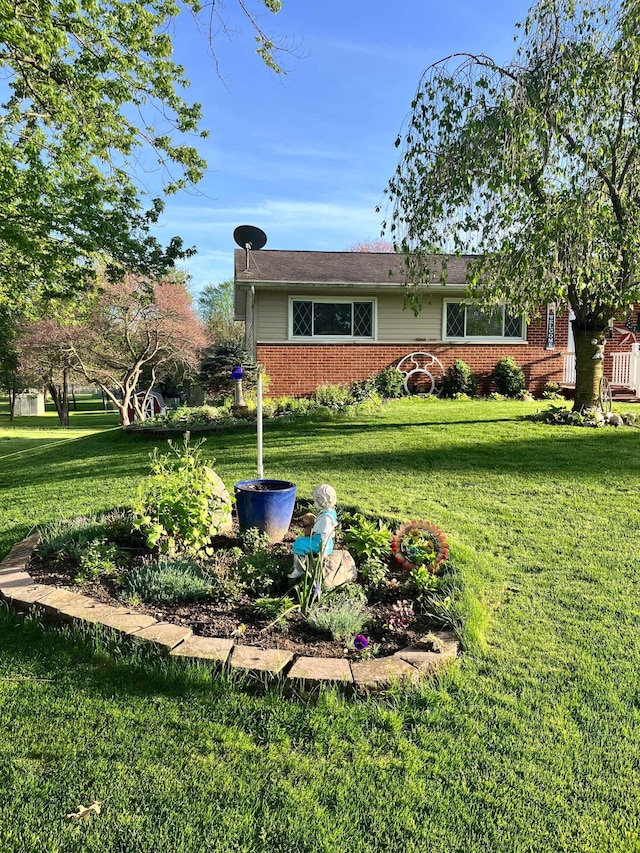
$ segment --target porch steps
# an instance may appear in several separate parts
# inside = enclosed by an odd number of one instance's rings
[[[614,403],[636,404],[640,403],[640,397],[636,396],[634,391],[625,386],[617,385],[612,385],[612,395]],[[560,388],[561,392],[566,399],[573,399],[575,392],[575,385],[567,383],[561,383]]]

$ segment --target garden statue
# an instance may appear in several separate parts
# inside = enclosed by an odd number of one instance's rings
[[[337,518],[335,507],[337,499],[335,490],[331,485],[324,484],[315,487],[312,493],[315,509],[317,510],[310,535],[300,536],[293,542],[294,566],[293,571],[287,576],[291,579],[297,579],[305,573],[307,563],[306,559],[310,554],[316,556],[321,554],[322,559],[332,553],[333,549],[335,531],[337,526]]]

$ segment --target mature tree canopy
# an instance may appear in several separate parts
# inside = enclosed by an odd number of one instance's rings
[[[354,243],[347,247],[346,251],[353,252],[387,253],[391,253],[395,251],[395,246],[389,241],[381,239],[371,240],[372,239],[367,239],[360,242]]]
[[[82,374],[87,382],[99,385],[119,410],[123,426],[129,423],[129,403],[133,404],[139,418],[143,420],[143,406],[136,401],[135,394],[144,370],[148,380],[148,390],[152,389],[160,372],[182,368],[190,369],[194,375],[200,364],[200,354],[209,342],[203,324],[193,308],[191,296],[181,275],[177,273],[163,280],[153,281],[129,274],[122,283],[103,282],[99,294],[88,307],[80,336],[71,331],[68,340],[71,364],[74,370]]]
[[[244,323],[234,320],[234,280],[227,280],[217,285],[207,284],[198,298],[198,306],[200,314],[206,322],[211,339],[216,343],[220,343],[233,341],[240,342],[244,340]]]
[[[178,237],[164,248],[150,235],[149,228],[163,208],[160,199],[148,199],[135,176],[141,160],[164,169],[166,192],[200,180],[205,164],[193,146],[185,143],[186,135],[199,134],[200,105],[188,103],[181,94],[188,83],[183,69],[171,59],[172,43],[168,27],[180,12],[218,15],[215,2],[201,8],[198,0],[133,0],[111,3],[100,0],[0,0],[0,60],[6,95],[0,110],[0,306],[24,307],[33,298],[74,292],[94,271],[96,258],[123,269],[157,275],[184,252]],[[258,51],[268,65],[277,68],[276,45],[258,28]],[[280,0],[253,0],[273,12],[280,8]],[[241,9],[255,23],[248,0],[237,0]]]
[[[401,249],[407,253],[407,279],[415,284],[425,280],[431,252],[480,253],[472,267],[469,282],[472,294],[534,312],[542,303],[553,302],[573,308],[577,366],[576,407],[594,404],[603,363],[594,357],[603,343],[607,321],[639,300],[640,220],[640,6],[637,0],[538,0],[522,26],[523,37],[512,62],[502,67],[487,56],[459,55],[438,62],[425,73],[413,102],[410,120],[397,144],[403,148],[399,165],[388,189],[392,210],[386,226]]]

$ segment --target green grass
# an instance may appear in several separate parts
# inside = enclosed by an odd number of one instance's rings
[[[315,705],[283,698],[277,685],[263,694],[197,670],[185,670],[94,645],[7,615],[0,619],[0,714],[6,734],[0,745],[0,851],[259,851],[369,853],[376,851],[639,851],[640,799],[636,793],[640,739],[640,628],[638,535],[640,531],[640,430],[558,428],[519,420],[535,404],[404,400],[387,405],[375,416],[301,425],[268,423],[265,432],[265,475],[294,480],[305,497],[318,482],[332,482],[342,503],[402,519],[425,517],[444,528],[467,585],[469,618],[464,664],[416,693],[396,693],[382,700],[348,703],[328,691]],[[0,459],[0,554],[37,524],[62,516],[93,513],[127,502],[147,468],[151,442],[107,430],[112,422],[78,412],[69,431],[45,430],[56,446],[26,445],[29,452]],[[228,485],[255,474],[255,436],[251,428],[212,435],[202,449]],[[81,826],[66,823],[63,816],[91,798],[104,801],[102,814]],[[0,421],[0,453],[6,425]]]

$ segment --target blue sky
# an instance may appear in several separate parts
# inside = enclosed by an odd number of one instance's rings
[[[224,11],[231,32],[218,31],[214,40],[219,70],[207,52],[207,38],[186,18],[175,25],[175,59],[184,65],[191,83],[187,98],[203,103],[203,125],[211,134],[198,145],[209,166],[206,177],[196,189],[169,198],[157,236],[166,241],[177,233],[199,253],[184,266],[192,276],[192,292],[233,277],[233,229],[242,223],[262,227],[269,239],[266,248],[342,251],[363,240],[379,238],[381,218],[375,211],[399,158],[393,143],[406,117],[422,72],[433,62],[456,51],[483,52],[501,61],[513,56],[515,24],[526,17],[529,0],[395,0],[285,0],[280,14],[262,13],[260,19],[266,30],[290,44],[301,58],[284,58],[290,74],[277,76],[264,67],[254,52],[251,29],[232,0],[225,0]]]

